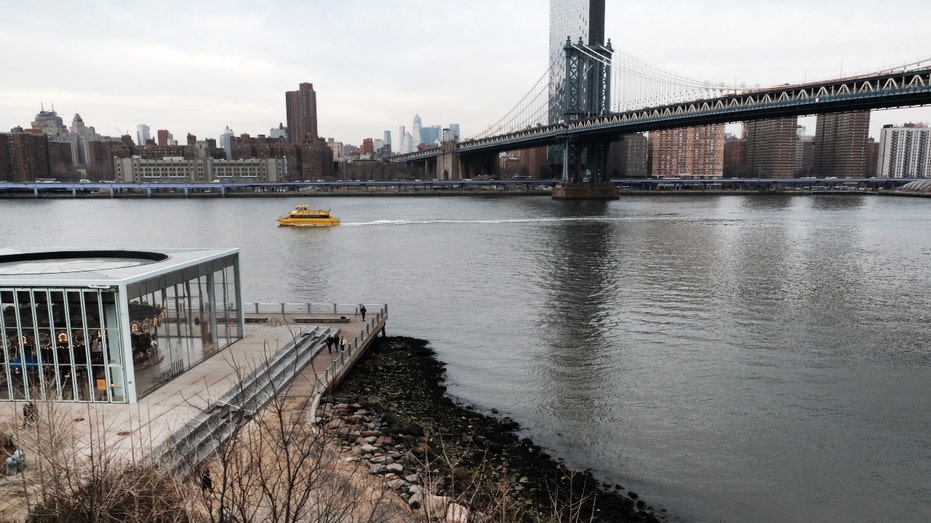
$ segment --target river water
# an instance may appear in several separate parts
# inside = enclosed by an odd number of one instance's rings
[[[303,199],[190,199],[0,200],[0,245],[22,249],[203,247],[240,248],[244,301],[389,303],[389,334],[427,338],[448,369],[449,392],[463,402],[515,418],[532,439],[571,466],[590,469],[605,481],[634,490],[674,521],[929,521],[931,492],[931,226],[931,200],[861,196],[734,196],[627,197],[612,202],[562,202],[543,197],[394,197],[318,198],[307,203],[331,208],[344,226],[328,229],[278,228],[274,219]]]

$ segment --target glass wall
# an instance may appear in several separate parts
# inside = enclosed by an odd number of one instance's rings
[[[208,264],[164,275],[130,287],[129,292],[129,316],[136,389],[139,398],[242,337],[241,324],[241,312],[238,308],[236,266],[220,263]]]
[[[59,401],[124,402],[134,401],[242,337],[242,318],[237,255],[231,255],[189,266],[126,285],[124,294],[119,286],[92,288],[44,288],[40,287],[0,288],[0,401],[46,399]]]
[[[126,402],[126,388],[117,292],[109,289],[30,288],[26,289],[0,289],[0,309],[3,315],[0,330],[0,360],[0,400],[25,400],[40,399],[117,402]]]

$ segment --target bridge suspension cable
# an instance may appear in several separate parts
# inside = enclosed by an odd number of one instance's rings
[[[544,72],[533,86],[515,106],[496,122],[471,139],[479,139],[504,133],[516,131],[539,125],[547,125],[550,99],[549,94],[549,80],[552,72],[559,64],[555,60]]]
[[[623,52],[613,51],[611,61],[586,46],[579,46],[580,51],[594,61],[601,62],[610,68],[612,84],[610,110],[616,112],[703,98],[721,96],[726,90],[723,85],[713,86],[711,82],[694,79],[664,70],[645,61]],[[561,61],[554,60],[520,101],[499,120],[471,139],[478,139],[549,124],[550,114],[558,114],[563,105],[564,90],[558,90],[557,97],[551,98],[550,78],[555,74],[560,77],[565,73],[558,68],[564,67]]]
[[[731,94],[738,95],[757,90],[757,86],[749,89],[744,86],[728,86],[723,82],[713,82],[692,78],[663,69],[625,52],[611,49],[609,45],[598,50],[582,45],[572,46],[593,62],[598,62],[610,68],[611,86],[609,111],[617,113],[659,106],[667,106],[696,100],[720,98]],[[471,139],[480,139],[552,124],[550,115],[561,114],[564,106],[565,89],[551,85],[551,78],[564,76],[562,61],[554,59],[547,69],[518,103],[495,123]],[[852,78],[878,74],[884,72],[902,72],[927,67],[931,62],[931,58],[920,58],[897,66],[883,67],[880,71],[846,76]],[[609,54],[610,60],[605,58]]]

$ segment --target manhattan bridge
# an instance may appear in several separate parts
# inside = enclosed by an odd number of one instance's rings
[[[438,180],[466,179],[481,173],[493,172],[498,153],[540,147],[549,147],[551,159],[555,155],[561,164],[560,186],[570,191],[566,197],[614,197],[617,191],[608,183],[607,158],[609,145],[627,134],[684,127],[840,112],[895,108],[931,104],[931,58],[859,75],[819,81],[759,88],[731,87],[686,77],[657,67],[613,48],[610,40],[605,44],[566,40],[564,47],[564,60],[554,60],[522,99],[494,124],[476,137],[457,142],[443,142],[437,147],[391,157],[392,162],[423,163],[425,172],[435,173]],[[555,67],[564,83],[554,90],[549,81]]]

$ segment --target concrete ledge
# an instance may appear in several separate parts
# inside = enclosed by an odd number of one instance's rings
[[[567,185],[557,184],[552,191],[552,199],[562,199],[566,200],[575,199],[588,199],[592,200],[597,199],[619,199],[619,189],[614,185],[610,183],[591,184],[587,183],[576,183]]]

